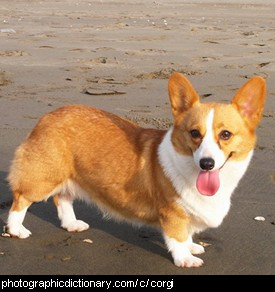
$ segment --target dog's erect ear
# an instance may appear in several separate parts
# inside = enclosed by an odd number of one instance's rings
[[[171,76],[169,80],[168,87],[172,111],[174,118],[176,119],[178,115],[192,107],[195,103],[199,102],[199,97],[198,95],[189,81],[183,74],[176,72],[171,75]]]
[[[265,101],[266,91],[266,83],[264,79],[260,76],[256,76],[244,84],[239,90],[233,99],[232,104],[237,107],[238,111],[251,129],[255,129],[259,123],[261,119]]]

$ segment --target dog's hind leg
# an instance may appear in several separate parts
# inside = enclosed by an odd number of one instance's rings
[[[23,221],[25,217],[28,208],[32,203],[26,198],[22,195],[16,192],[15,191],[14,196],[13,203],[9,212],[8,218],[7,221],[7,231],[11,236],[21,238],[26,238],[30,236],[31,232],[23,226]]]
[[[65,229],[70,232],[80,232],[88,229],[89,225],[83,221],[81,220],[77,220],[74,212],[73,205],[73,197],[69,195],[57,194],[56,194],[53,199],[55,204],[57,208],[58,216],[61,221],[61,227]]]

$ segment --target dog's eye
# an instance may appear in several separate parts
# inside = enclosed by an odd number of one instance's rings
[[[190,131],[190,133],[192,137],[192,138],[197,139],[201,138],[202,137],[200,132],[198,130],[194,129]]]
[[[224,131],[221,131],[219,135],[220,139],[225,140],[227,140],[231,138],[232,134],[232,133],[227,130],[222,130]]]

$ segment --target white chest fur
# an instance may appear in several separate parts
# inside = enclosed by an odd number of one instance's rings
[[[209,227],[216,227],[220,225],[230,209],[230,198],[239,181],[245,173],[253,153],[253,150],[249,153],[246,159],[239,162],[228,161],[220,171],[220,187],[217,193],[213,196],[204,196],[199,193],[196,187],[196,181],[199,173],[199,169],[196,165],[192,156],[185,156],[177,153],[171,142],[171,136],[173,129],[172,127],[167,133],[159,147],[158,151],[160,163],[165,173],[172,183],[179,196],[178,202],[190,216],[192,218],[191,223],[193,226],[191,232],[197,232]]]

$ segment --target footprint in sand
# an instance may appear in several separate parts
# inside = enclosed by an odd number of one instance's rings
[[[89,66],[100,65],[106,65],[104,64],[110,65],[114,65],[118,64],[118,59],[117,61],[116,57],[111,58],[103,57],[97,57],[99,58],[87,59],[82,59],[81,62],[84,63]]]
[[[172,73],[176,71],[184,74],[188,76],[195,76],[203,74],[204,73],[198,70],[193,70],[182,68],[165,68],[158,71],[146,73],[142,73],[136,76],[136,78],[143,80],[160,79],[168,79]]]
[[[230,65],[225,65],[224,68],[227,69],[240,69],[245,68],[245,65],[241,65],[229,64]]]
[[[27,56],[30,54],[24,51],[18,50],[6,50],[4,51],[0,51],[0,57],[12,57]]]
[[[80,53],[94,53],[97,51],[88,49],[74,48],[76,49],[72,49],[68,50],[71,52]]]
[[[139,50],[136,50],[126,51],[125,54],[131,56],[155,56],[164,55],[168,52],[166,50],[154,49],[143,49]]]
[[[117,50],[111,47],[99,47],[95,49],[97,50],[95,51],[115,51]]]
[[[0,72],[0,86],[4,86],[9,84],[11,82],[9,78],[8,78],[6,73],[4,72]]]
[[[157,118],[147,117],[135,115],[133,116],[131,113],[130,115],[126,114],[125,117],[127,119],[143,127],[147,127],[149,124],[150,128],[152,126],[158,129],[163,129],[167,130],[168,129],[173,125],[173,121],[171,119],[167,118]]]
[[[114,250],[119,253],[123,253],[131,250],[132,248],[132,246],[126,243],[122,243],[114,247]]]
[[[41,46],[40,46],[37,48],[44,49],[54,49],[54,47],[45,45]]]
[[[37,37],[42,38],[47,37],[47,38],[51,37],[55,37],[57,36],[53,33],[48,32],[50,33],[42,33],[30,35],[32,37]]]

